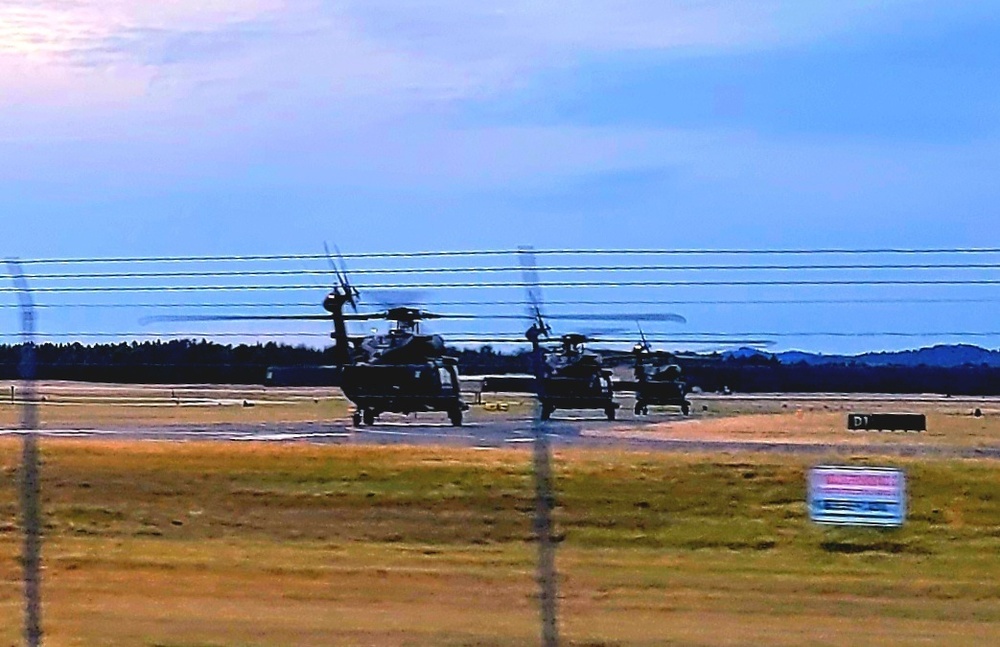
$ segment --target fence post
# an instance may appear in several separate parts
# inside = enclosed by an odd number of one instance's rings
[[[8,261],[8,265],[19,300],[22,330],[21,362],[20,366],[22,410],[21,423],[22,431],[22,454],[20,476],[20,497],[22,524],[24,536],[22,560],[25,604],[24,629],[25,644],[29,647],[38,647],[41,643],[41,531],[40,488],[37,431],[38,421],[35,387],[35,316],[33,300],[24,274],[16,261]]]
[[[552,533],[552,511],[555,503],[552,484],[551,451],[545,422],[540,421],[540,405],[536,405],[533,424],[534,438],[533,448],[536,509],[534,527],[538,542],[538,566],[537,573],[540,597],[541,633],[543,647],[558,647],[557,607],[557,576],[555,564],[555,543]]]
[[[542,647],[557,647],[559,641],[557,617],[557,575],[555,563],[556,548],[553,533],[552,513],[555,502],[552,479],[551,454],[547,423],[541,420],[541,401],[537,398],[533,411],[533,472],[535,487],[535,506],[534,529],[538,544],[538,557],[537,572],[541,625]],[[527,291],[530,317],[533,321],[541,309],[541,299],[534,252],[531,247],[520,247],[519,254],[522,271],[523,285]],[[537,346],[532,353],[532,372],[536,379],[536,386],[540,395],[543,357]]]

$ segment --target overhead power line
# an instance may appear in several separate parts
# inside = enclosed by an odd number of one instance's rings
[[[672,332],[668,334],[646,333],[646,337],[651,340],[691,341],[703,338],[706,343],[751,341],[761,343],[768,341],[758,338],[837,337],[890,337],[913,338],[940,337],[1000,337],[1000,331],[931,331],[915,332],[893,331],[745,331],[724,333],[710,332]],[[315,337],[330,338],[330,333],[311,330],[297,330],[276,332],[234,331],[178,331],[174,332],[152,331],[138,331],[64,332],[40,333],[36,337],[58,339],[71,338],[201,338],[218,337],[222,338],[245,337]],[[438,333],[448,342],[454,339],[469,340],[491,340],[499,337],[527,343],[524,337],[511,337],[511,332],[445,332]],[[616,339],[635,341],[636,335],[624,336],[619,332],[606,335],[595,333],[593,337],[600,340]],[[0,333],[0,338],[19,338],[15,333]],[[560,338],[558,334],[552,337],[550,341],[556,341]]]
[[[848,305],[946,304],[976,304],[1000,302],[1000,296],[994,297],[966,298],[857,298],[751,299],[648,299],[614,300],[574,299],[546,300],[546,306],[636,306],[641,305],[664,306],[699,305]],[[317,300],[293,302],[194,302],[190,303],[152,302],[120,302],[110,303],[80,302],[36,304],[35,308],[50,309],[168,309],[172,310],[189,309],[279,309],[308,308],[316,311],[321,303]],[[524,306],[524,302],[517,300],[438,300],[422,301],[413,304],[423,307],[457,307],[480,306],[513,307]],[[19,307],[17,304],[0,302],[0,309],[13,309]]]
[[[538,287],[547,288],[647,287],[675,287],[712,286],[716,287],[785,286],[1000,286],[1000,279],[803,279],[775,280],[752,280],[588,280],[542,281]],[[249,285],[177,285],[155,286],[150,285],[130,286],[115,285],[109,286],[45,286],[32,288],[34,293],[106,293],[129,292],[193,292],[274,291],[324,290],[330,287],[323,284],[302,284],[268,285],[253,284]],[[372,284],[364,287],[365,292],[392,290],[494,289],[503,288],[526,289],[525,283],[517,281],[483,281],[485,282],[399,283]],[[0,286],[0,292],[14,292],[13,288]]]
[[[568,248],[532,250],[536,256],[578,256],[583,255],[606,256],[679,256],[687,255],[746,256],[861,255],[887,254],[908,255],[959,254],[1000,254],[999,247],[956,247],[922,248],[879,247],[863,248],[821,248],[779,249],[713,249],[705,248],[683,249],[624,249],[602,248],[572,249]],[[206,255],[102,257],[59,257],[24,259],[18,261],[23,265],[62,265],[116,263],[171,263],[289,261],[294,260],[325,260],[328,256],[318,253],[303,254]],[[417,251],[409,252],[364,252],[342,253],[344,259],[394,259],[472,257],[490,257],[516,255],[519,250],[515,249],[486,250]]]
[[[863,263],[859,264],[695,264],[673,265],[657,264],[617,265],[553,265],[537,268],[538,272],[548,273],[613,272],[749,271],[930,271],[953,270],[1000,270],[1000,263],[917,263],[913,264]],[[330,269],[262,269],[258,270],[203,270],[124,272],[54,272],[25,275],[27,280],[90,280],[168,278],[275,277],[286,276],[331,276]],[[501,273],[520,273],[520,267],[507,266],[419,267],[385,268],[358,268],[350,271],[350,275],[411,275]]]

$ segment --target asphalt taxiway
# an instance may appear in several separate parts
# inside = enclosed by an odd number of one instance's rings
[[[872,443],[796,442],[761,440],[690,439],[625,436],[604,433],[620,424],[598,418],[569,417],[541,423],[525,419],[507,419],[485,422],[472,422],[461,427],[454,427],[445,422],[418,420],[381,421],[370,427],[353,427],[343,422],[265,423],[227,423],[79,428],[47,428],[36,432],[43,438],[55,438],[125,441],[189,442],[200,441],[233,442],[304,442],[320,444],[407,445],[441,445],[483,449],[514,448],[532,443],[537,433],[544,434],[553,447],[615,448],[629,450],[687,453],[756,453],[813,456],[832,455],[888,455],[906,457],[977,458],[1000,459],[1000,446],[970,447],[922,443],[919,434],[906,435],[893,443]],[[627,421],[628,428],[640,430],[650,423]],[[0,435],[18,435],[25,432],[15,429],[0,430]],[[664,422],[664,417],[657,416],[654,422]]]

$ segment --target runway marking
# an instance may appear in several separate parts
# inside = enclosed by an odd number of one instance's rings
[[[456,427],[450,423],[444,422],[398,421],[400,422],[384,421],[378,421],[375,427],[359,427],[358,430],[365,430],[386,427],[391,427],[412,429],[431,428],[446,429],[457,428],[478,428],[483,426],[483,423],[473,422],[469,423],[465,423],[460,427]]]
[[[429,433],[418,431],[396,431],[381,429],[374,429],[366,428],[361,434],[368,434],[385,435],[405,437],[413,436],[422,437],[457,438],[462,438],[471,439],[476,437],[469,434],[455,434]]]
[[[303,439],[316,438],[350,438],[353,434],[342,432],[328,432],[306,433],[298,433],[291,432],[287,433],[253,434],[223,437],[228,440],[239,441],[279,441]]]
[[[119,435],[133,433],[133,432],[124,430],[120,431],[95,429],[45,429],[33,430],[11,429],[0,430],[0,435],[24,435],[30,433],[35,433],[40,435],[59,436],[75,436],[98,435]]]

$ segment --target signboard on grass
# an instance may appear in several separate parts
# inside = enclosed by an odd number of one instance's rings
[[[840,466],[821,466],[810,469],[808,480],[808,506],[811,520],[821,524],[893,527],[901,526],[905,520],[906,504],[905,474],[900,470],[891,468],[852,467]]]
[[[926,431],[927,427],[925,414],[905,413],[849,413],[847,419],[847,429],[852,430],[882,430],[915,431]]]

